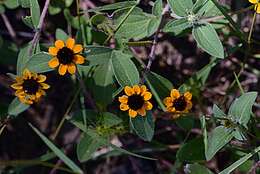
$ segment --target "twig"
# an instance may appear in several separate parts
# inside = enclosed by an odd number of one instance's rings
[[[3,13],[1,13],[1,16],[8,31],[12,39],[16,42],[17,41],[16,34],[16,33],[13,28],[9,20],[5,14]]]
[[[29,50],[29,55],[30,57],[33,53],[33,51],[38,41],[39,40],[43,25],[45,17],[46,17],[47,12],[50,1],[51,0],[46,0],[45,3],[42,13],[40,17],[40,19],[38,27],[32,41],[32,45]]]
[[[63,116],[63,117],[58,126],[55,132],[52,137],[52,140],[55,140],[61,129],[66,119],[66,115],[67,117],[69,113],[70,112],[72,107],[76,100],[78,95],[79,95],[80,89],[79,90],[78,89],[74,95],[73,99],[71,100],[70,104],[67,109],[64,115]]]
[[[153,42],[150,53],[148,57],[148,62],[144,70],[142,76],[143,74],[142,80],[141,78],[141,83],[143,83],[146,75],[150,70],[152,64],[155,58],[155,52],[158,40],[158,36],[160,32],[161,28],[161,26],[163,19],[164,14],[168,11],[169,11],[169,4],[167,4],[163,10],[162,12],[162,16],[161,23],[156,32],[154,36]]]

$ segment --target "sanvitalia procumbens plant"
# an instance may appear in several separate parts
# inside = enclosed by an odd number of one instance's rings
[[[23,17],[23,22],[36,31],[34,39],[20,50],[17,61],[17,74],[8,74],[14,79],[14,83],[11,87],[15,89],[15,98],[9,106],[7,119],[12,119],[27,109],[33,104],[40,102],[50,87],[46,76],[41,74],[55,70],[57,77],[67,75],[79,89],[75,94],[68,110],[54,134],[54,141],[66,119],[82,131],[82,135],[77,147],[77,156],[80,161],[84,162],[92,158],[95,151],[101,147],[108,146],[117,151],[145,159],[153,160],[155,159],[133,153],[112,144],[110,140],[115,136],[130,132],[134,133],[146,141],[152,141],[155,125],[155,116],[153,116],[153,109],[169,115],[174,119],[182,119],[189,116],[197,96],[197,92],[203,87],[212,68],[222,59],[229,55],[228,50],[225,52],[217,31],[231,22],[233,30],[240,36],[241,31],[234,29],[234,21],[228,16],[224,8],[214,0],[168,0],[165,5],[162,0],[155,0],[151,13],[145,12],[138,6],[141,1],[125,1],[88,10],[94,15],[89,19],[84,17],[79,10],[79,5],[77,12],[78,16],[72,16],[68,9],[64,9],[64,15],[69,25],[76,29],[77,33],[73,36],[69,36],[61,29],[56,29],[56,41],[47,48],[48,52],[41,50],[39,39],[43,24],[48,8],[51,15],[61,12],[62,8],[55,9],[51,3],[47,0],[41,14],[37,0],[18,0],[18,4],[24,8],[30,8],[30,16]],[[201,116],[201,123],[204,137],[184,142],[177,154],[177,160],[184,162],[194,163],[186,166],[189,174],[194,170],[202,170],[206,173],[212,173],[206,167],[195,163],[202,161],[207,161],[213,158],[215,154],[233,139],[248,140],[249,130],[248,124],[251,120],[252,108],[257,96],[257,92],[247,92],[233,102],[226,114],[214,104],[213,109],[213,116],[219,125],[207,136],[206,122],[212,118]],[[176,37],[191,32],[199,47],[213,57],[211,62],[192,77],[178,89],[168,80],[160,75],[152,72],[151,65],[155,58],[155,50],[160,32],[172,34]],[[34,126],[30,125],[33,129],[52,151],[74,172],[83,173],[80,168]],[[130,46],[145,46],[152,44],[147,65],[136,57],[131,50]],[[230,173],[260,150],[258,146],[252,151],[220,173]],[[259,12],[259,1],[248,0],[254,4],[255,14]],[[201,148],[199,156],[186,155],[198,150],[195,148]],[[81,109],[72,110],[78,99]],[[213,22],[221,20],[222,25],[217,25]],[[113,11],[111,16],[107,16],[107,11]],[[151,37],[153,41],[142,41]],[[70,6],[71,2],[66,2],[66,7]],[[213,18],[220,15],[226,18]],[[168,11],[172,17],[167,18]],[[113,39],[114,44],[110,44]]]

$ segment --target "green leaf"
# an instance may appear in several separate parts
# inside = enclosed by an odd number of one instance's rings
[[[65,33],[62,29],[58,28],[57,27],[55,34],[56,40],[61,40],[66,41],[69,37],[66,32]]]
[[[229,22],[229,23],[237,35],[244,41],[245,41],[245,37],[243,32],[241,32],[240,28],[237,23],[238,22],[235,22],[225,9],[215,0],[211,0],[215,5],[222,13]]]
[[[186,18],[182,18],[177,20],[173,20],[169,21],[165,26],[164,25],[163,32],[167,32],[174,33],[174,35],[178,35],[179,34],[188,28],[192,27],[191,26]]]
[[[24,16],[26,17],[22,17],[22,20],[25,25],[33,29],[34,27],[33,21],[32,20],[32,16]]]
[[[160,75],[153,72],[149,73],[148,73],[145,79],[146,79],[146,83],[147,83],[152,93],[159,105],[160,105],[161,109],[165,110],[165,107],[162,101],[165,97],[169,96],[171,89],[173,89],[173,86],[171,82],[167,79]]]
[[[192,31],[193,36],[195,39],[199,47],[200,47],[205,51],[211,55],[220,58],[224,58],[224,49],[222,44],[214,28],[213,28],[211,24],[207,23],[204,24],[195,26]]]
[[[205,152],[205,155],[208,162],[222,147],[224,147],[233,137],[232,130],[226,129],[226,128],[222,126],[217,126],[209,136],[208,141],[208,146]]]
[[[89,135],[95,138],[100,141],[100,143],[104,145],[105,146],[109,146],[118,151],[125,154],[140,158],[150,160],[157,160],[153,158],[151,158],[137,154],[131,152],[117,146],[111,143],[106,139],[103,138],[105,137],[98,136],[96,132],[94,131],[96,130],[88,129],[87,128],[86,133]]]
[[[87,58],[89,62],[90,66],[100,65],[103,64],[108,64],[110,60],[112,55],[112,51],[113,51],[111,48],[99,46],[88,46],[87,49],[88,49]]]
[[[22,6],[22,8],[30,8],[30,0],[18,0],[18,4]]]
[[[193,5],[193,4],[192,0],[167,0],[171,8],[171,9],[176,15],[181,16],[187,16],[192,9]]]
[[[122,119],[115,115],[109,112],[106,112],[102,113],[103,118],[102,123],[102,125],[105,127],[112,127],[121,123],[122,123]]]
[[[163,9],[163,5],[162,0],[156,0],[155,2],[152,10],[152,14],[156,16],[161,17]]]
[[[203,138],[196,138],[188,142],[181,146],[181,147],[177,152],[176,156],[179,161],[182,162],[197,162],[204,161],[205,159],[204,147]]]
[[[45,136],[36,128],[31,124],[29,123],[30,126],[41,139],[59,158],[71,169],[75,172],[79,174],[83,174],[83,171],[70,159],[56,146]]]
[[[25,67],[27,62],[28,62],[29,58],[29,50],[31,46],[30,44],[24,47],[25,48],[20,49],[20,51],[18,55],[17,64],[17,75],[21,75]]]
[[[126,1],[124,2],[119,2],[107,5],[106,5],[99,7],[98,7],[88,10],[88,12],[94,12],[107,11],[114,10],[129,8],[137,4],[137,2],[135,1]]]
[[[237,161],[225,169],[218,174],[230,174],[232,172],[241,165],[247,161],[255,154],[260,151],[260,146],[256,148],[252,151],[253,152],[247,154],[243,157],[241,158]]]
[[[152,114],[151,112],[147,112],[146,116],[138,116],[134,118],[130,118],[130,124],[133,129],[137,135],[141,138],[146,141],[151,141],[153,137],[154,133],[154,123],[153,119]]]
[[[213,106],[213,111],[214,117],[220,117],[218,118],[226,117],[226,115],[215,103]]]
[[[93,137],[87,134],[84,134],[77,146],[77,156],[80,162],[84,162],[90,159],[91,159],[92,155],[97,149],[103,145],[98,139],[98,137]]]
[[[15,98],[11,103],[8,108],[8,114],[12,116],[16,116],[28,109],[28,108],[31,106],[20,102],[18,98]]]
[[[193,164],[187,164],[185,167],[186,174],[213,174],[213,172],[212,172],[207,168],[199,164],[195,164],[197,163]]]
[[[208,0],[203,0],[205,1],[203,6],[197,11],[199,12],[196,12],[197,14],[202,15],[206,17],[211,17],[218,16],[222,14],[221,12],[212,1]]]
[[[120,51],[116,51],[114,50],[111,55],[112,59],[111,58],[113,70],[115,77],[120,85],[123,86],[131,86],[135,85],[139,83],[139,73],[135,65],[130,58],[131,58],[131,56],[123,53]]]
[[[27,62],[25,66],[25,68],[26,68],[33,72],[40,73],[52,71],[53,69],[48,66],[48,63],[51,59],[52,58],[48,53],[44,52],[39,52],[41,53],[34,54]]]
[[[114,22],[116,26],[118,26],[122,23],[122,24],[118,30],[116,31],[115,36],[118,39],[123,40],[121,39],[128,40],[132,38],[136,40],[151,36],[157,29],[159,27],[161,18],[150,14],[144,13],[142,9],[135,7],[132,11],[125,21],[124,20],[129,10],[130,9],[116,11],[114,15]]]
[[[32,21],[35,28],[37,29],[39,24],[40,16],[41,13],[39,3],[38,5],[38,0],[30,0],[30,6],[31,4],[30,9],[30,10],[32,18]]]
[[[246,93],[241,96],[233,102],[229,109],[228,114],[230,116],[238,123],[246,127],[247,124],[250,119],[250,116],[252,111],[252,107],[255,101],[257,96],[257,92],[249,92],[247,93]]]
[[[17,1],[18,0],[5,0],[4,3],[5,6],[10,9],[14,9],[18,7],[19,5]]]
[[[112,96],[115,89],[114,82],[114,75],[113,73],[111,61],[108,62],[110,63],[100,65],[95,71],[93,76],[94,82],[95,83],[94,86],[93,92],[95,100],[99,103],[106,106],[107,105],[111,103],[113,98]]]
[[[96,120],[99,116],[99,115],[96,111],[87,109],[81,109],[83,110],[79,110],[72,114],[74,115],[67,119],[71,122],[71,123],[83,131],[86,131],[87,128],[86,124],[88,125],[92,125],[94,123],[95,125]],[[84,116],[85,114],[86,118]]]

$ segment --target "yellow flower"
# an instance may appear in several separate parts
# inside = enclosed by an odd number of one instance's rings
[[[48,84],[44,83],[46,81],[46,77],[45,75],[41,75],[33,72],[31,72],[27,69],[26,68],[23,72],[22,76],[17,76],[15,80],[17,81],[15,83],[11,85],[12,88],[16,90],[15,95],[16,96],[17,96],[22,103],[29,104],[31,105],[32,104],[35,102],[39,101],[40,97],[46,94],[45,91],[47,89],[51,87]]]
[[[254,8],[257,13],[260,13],[260,1],[258,0],[249,0],[249,2],[255,5],[255,8]]]
[[[176,89],[172,89],[169,97],[166,97],[163,102],[166,106],[168,112],[175,113],[177,117],[182,113],[188,113],[191,108],[192,108],[192,104],[191,100],[192,98],[192,94],[189,92],[185,92],[184,94],[180,94],[180,92]]]
[[[135,85],[132,87],[126,86],[124,89],[124,91],[126,95],[119,97],[120,106],[120,110],[124,111],[128,111],[129,116],[133,118],[135,118],[138,114],[142,116],[145,116],[146,114],[146,110],[151,110],[153,107],[152,103],[149,101],[152,97],[152,95],[149,91],[148,93],[147,89],[145,85],[138,86],[140,85]]]
[[[53,56],[53,57],[48,63],[50,68],[55,68],[59,66],[58,71],[60,75],[65,75],[67,71],[71,74],[75,74],[76,70],[76,64],[82,64],[85,62],[85,58],[81,55],[80,55],[83,49],[83,46],[80,44],[75,44],[75,40],[72,38],[68,38],[65,44],[62,40],[59,40],[55,41],[55,47],[49,47],[49,51],[48,49],[49,54]]]

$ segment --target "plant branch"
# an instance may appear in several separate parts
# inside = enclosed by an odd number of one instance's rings
[[[8,31],[11,37],[14,41],[17,41],[16,34],[16,33],[13,28],[9,20],[5,14],[3,13],[1,13],[1,16]]]
[[[36,45],[39,40],[42,29],[44,22],[44,20],[46,16],[48,8],[50,1],[51,0],[46,0],[45,3],[42,13],[40,17],[40,19],[38,27],[32,41],[32,45],[29,50],[29,56],[32,56],[33,52],[34,49]]]
[[[169,4],[167,4],[163,10],[162,13],[162,17],[161,22],[154,36],[153,42],[150,53],[148,57],[148,62],[144,70],[143,75],[141,82],[143,83],[144,81],[144,79],[147,73],[149,72],[153,62],[155,58],[155,52],[158,40],[158,36],[160,32],[161,28],[161,23],[162,25],[163,18],[166,12],[169,11]]]

